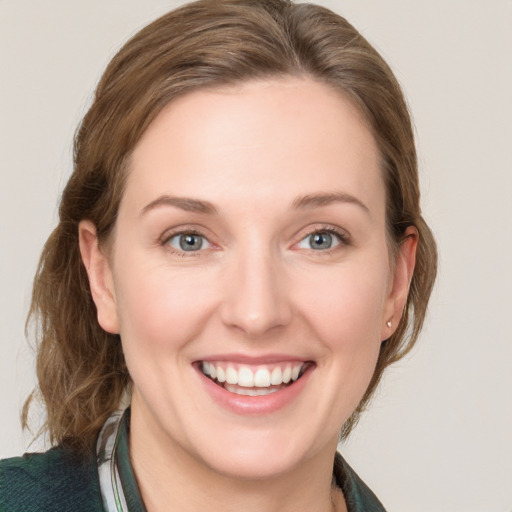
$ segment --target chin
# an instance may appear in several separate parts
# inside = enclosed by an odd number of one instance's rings
[[[330,450],[333,456],[337,445],[338,433],[334,433],[331,439],[326,439],[296,427],[284,426],[279,427],[274,421],[265,428],[257,429],[253,428],[245,429],[241,426],[237,428],[225,428],[221,434],[213,434],[214,430],[210,431],[211,436],[200,435],[195,437],[193,450],[197,459],[204,465],[218,474],[234,480],[270,480],[292,474],[301,468],[304,463],[314,458],[316,454]]]
[[[229,450],[225,450],[223,455],[214,455],[208,454],[208,460],[205,461],[212,470],[230,479],[237,480],[268,480],[277,478],[294,472],[300,465],[302,458],[299,453],[289,453],[282,450],[272,450],[259,446],[246,446],[235,447],[231,445]]]

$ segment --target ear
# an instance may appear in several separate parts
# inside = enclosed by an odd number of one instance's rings
[[[396,257],[395,267],[390,287],[390,291],[386,301],[385,313],[382,326],[381,339],[384,340],[388,338],[395,332],[404,311],[415,266],[417,245],[419,236],[416,227],[410,226],[405,232],[402,242],[400,243]]]
[[[111,267],[107,256],[100,247],[99,244],[95,225],[89,220],[84,220],[79,223],[79,244],[82,260],[87,271],[91,293],[97,309],[97,316],[100,326],[106,331],[112,334],[119,334],[119,324],[117,312],[117,304]]]

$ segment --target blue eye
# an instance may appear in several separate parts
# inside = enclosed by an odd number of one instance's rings
[[[298,247],[306,249],[310,249],[320,251],[327,250],[337,246],[341,243],[341,237],[334,233],[327,231],[317,231],[310,234],[303,239],[299,242]]]
[[[171,247],[180,251],[191,252],[195,252],[209,247],[209,243],[206,238],[201,235],[194,233],[182,233],[171,237],[167,242]]]

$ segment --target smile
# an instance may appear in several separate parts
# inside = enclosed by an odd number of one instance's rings
[[[232,393],[248,396],[259,396],[271,394],[286,388],[299,379],[311,363],[307,362],[285,362],[269,365],[261,365],[254,366],[224,362],[201,361],[199,367],[203,374],[221,387]]]

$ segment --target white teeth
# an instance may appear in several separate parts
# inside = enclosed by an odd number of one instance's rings
[[[270,385],[270,374],[268,370],[264,368],[259,368],[256,372],[254,376],[254,386],[259,387],[269,387]]]
[[[216,368],[217,380],[221,383],[225,382],[226,380],[225,372],[221,366],[217,366]]]
[[[272,385],[278,385],[282,383],[283,381],[281,368],[277,367],[272,371],[270,379]]]
[[[271,370],[266,366],[262,365],[254,370],[248,366],[240,366],[238,370],[231,366],[219,363],[202,362],[201,368],[204,374],[221,383],[226,383],[226,390],[228,385],[237,385],[244,388],[258,388],[263,389],[283,384],[287,384],[298,379],[304,366],[304,363],[289,364],[281,366],[276,366]]]
[[[225,389],[233,393],[246,396],[261,396],[270,394],[279,391],[279,388],[247,388],[241,387],[234,385],[225,384]]]
[[[244,387],[251,388],[249,387],[254,387],[254,375],[252,371],[248,368],[246,367],[241,367],[238,372],[238,385]]]
[[[225,372],[226,382],[229,384],[238,384],[238,373],[234,368],[230,367],[228,367]]]

